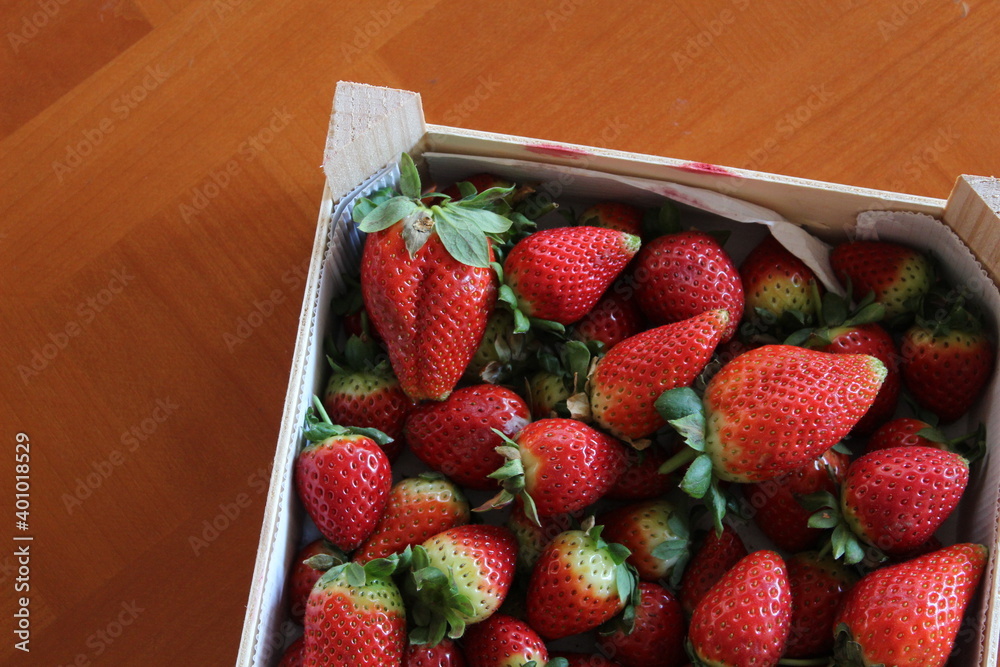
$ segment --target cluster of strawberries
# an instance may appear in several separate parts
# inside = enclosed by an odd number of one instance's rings
[[[354,220],[366,234],[357,290],[337,302],[345,329],[327,343],[332,372],[325,394],[310,413],[294,476],[300,500],[323,537],[300,552],[289,580],[292,614],[306,629],[283,657],[282,665],[457,666],[483,667],[732,665],[821,664],[943,666],[986,563],[986,549],[976,544],[941,545],[933,535],[958,504],[969,478],[969,464],[985,445],[983,431],[950,440],[937,426],[966,414],[993,372],[993,347],[969,295],[947,286],[927,255],[896,244],[856,241],[836,247],[830,260],[849,297],[825,292],[808,266],[769,236],[737,268],[714,234],[680,228],[676,207],[646,211],[618,203],[597,204],[568,225],[537,230],[533,219],[550,212],[529,189],[483,174],[439,192],[424,193],[412,160],[403,155],[399,192],[382,190],[356,204]],[[393,465],[404,445],[428,472],[393,482]],[[752,520],[775,547],[749,553],[739,531]],[[589,653],[550,651],[545,642],[592,634]],[[895,419],[904,389],[916,416]],[[852,460],[842,441],[848,436],[868,449]],[[474,520],[510,506],[504,524]],[[485,498],[474,510],[466,496]]]

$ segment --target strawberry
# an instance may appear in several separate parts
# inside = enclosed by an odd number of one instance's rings
[[[511,585],[516,565],[517,541],[508,529],[501,526],[468,524],[443,531],[413,548],[411,570],[404,592],[407,596],[414,623],[410,633],[411,643],[434,645],[446,636],[455,639],[461,637],[467,624],[474,624],[489,618],[502,604]]]
[[[670,591],[658,584],[644,581],[639,584],[639,603],[635,610],[634,628],[629,634],[620,628],[599,638],[598,645],[603,653],[613,656],[624,667],[678,667],[684,663],[685,618],[679,601]]]
[[[710,310],[727,310],[729,315],[728,325],[723,333],[722,340],[727,342],[733,335],[743,314],[744,294],[739,274],[732,261],[717,240],[706,233],[692,230],[661,236],[645,244],[637,256],[633,272],[636,297],[642,310],[655,326],[685,320]]]
[[[652,446],[641,451],[626,447],[626,465],[624,470],[605,495],[610,500],[644,500],[660,497],[677,486],[671,476],[660,473],[659,468],[669,458],[665,450],[657,446]]]
[[[549,659],[548,651],[541,637],[529,625],[518,619],[504,614],[495,614],[486,620],[469,628],[464,640],[464,649],[469,667],[522,667],[527,664],[536,667],[544,667]]]
[[[942,667],[948,660],[966,608],[977,587],[986,563],[987,551],[982,545],[962,543],[902,563],[878,569],[865,576],[846,596],[835,620],[835,658],[837,666],[854,667],[878,664],[917,667]]]
[[[816,552],[802,552],[791,556],[786,562],[792,599],[791,627],[785,652],[784,658],[798,658],[829,654],[833,647],[833,638],[830,632],[839,606],[846,593],[857,581],[857,577],[851,570],[827,556],[822,556]]]
[[[522,430],[515,441],[507,439],[507,444],[498,450],[509,460],[491,476],[501,481],[502,491],[478,509],[485,510],[504,506],[520,495],[524,503],[525,513],[539,525],[538,517],[575,512],[583,509],[604,495],[624,469],[625,461],[623,446],[619,441],[576,420],[556,418],[534,421]]]
[[[958,301],[945,316],[935,320],[918,315],[915,324],[903,334],[901,345],[903,379],[912,396],[921,407],[934,413],[944,422],[952,422],[968,412],[982,393],[993,372],[995,353],[993,344],[986,335],[980,319],[970,312]]]
[[[322,535],[335,546],[346,552],[352,551],[365,541],[374,529],[386,504],[392,483],[392,474],[390,461],[378,443],[387,441],[385,435],[374,429],[348,428],[332,425],[318,398],[314,398],[315,409],[323,415],[323,421],[319,421],[311,409],[307,418],[308,429],[304,435],[310,442],[299,454],[295,461],[294,478],[299,498]]]
[[[685,436],[691,449],[678,454],[661,469],[668,472],[692,460],[680,487],[694,497],[708,496],[718,530],[726,504],[715,478],[739,482],[757,482],[772,479],[800,467],[822,454],[846,435],[873,403],[887,371],[880,361],[867,355],[836,355],[785,345],[768,345],[748,351],[722,367],[707,384],[702,401],[690,388],[673,389],[657,400],[658,409]]]
[[[840,509],[851,531],[863,541],[891,555],[914,549],[930,538],[957,505],[968,482],[969,472],[967,461],[959,455],[934,448],[913,446],[892,448],[865,454],[850,465],[841,489]],[[835,555],[841,552],[835,540]]]
[[[787,331],[807,326],[815,320],[818,307],[814,295],[819,283],[813,271],[772,236],[768,235],[747,256],[740,268],[740,276],[744,292],[745,312],[749,314],[748,327],[757,332],[772,330]]]
[[[790,552],[802,551],[816,545],[823,536],[823,530],[808,527],[808,523],[812,512],[805,508],[800,501],[801,497],[820,492],[835,493],[846,475],[849,460],[846,455],[831,449],[816,459],[799,468],[774,479],[749,485],[743,489],[744,498],[752,509],[748,510],[763,533],[778,547]]]
[[[622,341],[599,360],[590,380],[590,404],[591,414],[596,423],[620,439],[633,440],[647,437],[666,423],[654,406],[655,400],[666,390],[690,385],[704,368],[729,324],[729,315],[725,310],[711,310],[682,321],[651,329]]]
[[[568,385],[568,381],[564,373],[542,370],[531,375],[527,380],[527,392],[531,414],[538,419],[547,417],[568,416],[568,412],[565,409],[565,403],[572,393]]]
[[[351,336],[347,341],[343,355],[338,359],[328,358],[333,371],[326,387],[323,403],[332,421],[345,426],[378,428],[393,440],[384,446],[391,461],[397,458],[403,447],[403,427],[406,416],[415,404],[404,391],[389,365],[388,360],[377,360],[377,345],[367,336]]]
[[[624,506],[607,513],[601,517],[601,522],[605,527],[603,535],[606,540],[621,544],[631,552],[626,562],[634,566],[641,580],[650,581],[662,580],[675,573],[674,578],[679,581],[679,575],[688,559],[689,535],[685,519],[677,512],[672,503],[663,499],[639,502]]]
[[[626,288],[617,291],[613,285],[601,298],[588,313],[573,326],[572,336],[586,343],[594,341],[600,342],[605,350],[609,350],[618,343],[641,332],[644,324],[643,315],[632,295]]]
[[[571,514],[559,514],[540,518],[541,526],[530,519],[525,512],[521,501],[515,501],[512,512],[508,518],[506,525],[515,536],[518,542],[518,550],[517,561],[519,570],[530,572],[534,567],[541,553],[555,537],[576,525]]]
[[[385,342],[393,368],[405,392],[415,400],[443,400],[451,393],[479,345],[497,295],[497,278],[490,264],[494,258],[489,234],[500,234],[509,229],[512,221],[488,209],[492,204],[510,191],[496,188],[470,198],[425,206],[420,200],[419,175],[406,154],[400,164],[402,196],[390,198],[375,206],[373,202],[364,199],[355,209],[353,217],[367,235],[361,261],[361,284],[365,307],[378,333]]]
[[[304,636],[300,636],[289,645],[282,654],[278,667],[305,667],[305,640]]]
[[[468,503],[461,491],[456,485],[438,473],[424,473],[419,476],[402,480],[392,487],[385,509],[374,531],[353,556],[353,561],[361,563],[401,552],[407,547],[419,544],[431,536],[453,527],[468,523],[470,514]]]
[[[589,518],[580,530],[567,531],[559,535],[544,549],[535,566],[528,585],[527,622],[548,640],[558,639],[596,628],[637,602],[637,579],[634,569],[625,563],[630,552],[621,545],[606,542],[601,536],[602,527],[594,525],[593,518]]]
[[[900,244],[878,241],[854,241],[838,245],[831,253],[830,261],[835,274],[852,288],[854,300],[859,301],[870,292],[874,292],[875,302],[885,305],[886,317],[890,321],[916,311],[921,297],[929,291],[934,281],[934,271],[929,259],[921,252]]]
[[[406,638],[406,615],[401,594],[391,577],[401,561],[395,557],[371,561],[363,566],[357,563],[347,563],[328,570],[317,582],[308,599],[305,621],[305,664],[311,667],[340,667],[344,665],[382,667],[401,664]]]
[[[344,563],[347,559],[342,552],[324,539],[320,538],[303,547],[296,555],[293,562],[294,566],[289,576],[289,603],[290,615],[297,623],[302,623],[305,612],[307,599],[316,581],[332,566]],[[322,554],[332,558],[325,567],[319,568],[315,567],[307,561],[313,557]]]
[[[536,356],[540,370],[530,376],[527,381],[527,394],[532,413],[536,420],[545,417],[568,417],[589,419],[589,403],[584,388],[591,370],[596,348],[594,343],[589,344],[578,340],[569,340],[562,343],[554,350],[549,347],[544,347],[538,350]]]
[[[691,618],[689,634],[693,661],[698,665],[753,665],[763,667],[775,667],[784,652],[790,626],[792,602],[786,566],[782,558],[774,551],[757,551],[743,558],[712,588],[698,604]]]
[[[513,438],[530,422],[530,413],[524,400],[510,390],[500,386],[484,384],[459,389],[442,402],[421,404],[411,411],[405,423],[405,436],[413,453],[430,467],[446,475],[461,485],[477,489],[493,489],[497,484],[487,476],[503,463],[503,457],[494,450],[504,442],[493,429]]]
[[[465,372],[465,379],[478,383],[500,384],[510,379],[524,364],[528,358],[531,342],[527,334],[514,332],[514,315],[508,309],[496,308],[490,316],[482,338]]]
[[[714,531],[709,532],[700,548],[695,554],[683,574],[680,585],[679,596],[685,613],[690,616],[700,601],[707,593],[735,564],[749,554],[738,533],[730,525],[725,524],[721,533]]]
[[[539,231],[526,237],[515,245],[506,258],[503,268],[506,289],[501,289],[501,298],[516,311],[515,315],[522,323],[515,331],[527,329],[527,317],[569,325],[579,320],[591,310],[614,280],[638,251],[640,243],[639,237],[614,230],[586,226],[582,227],[560,227]]]
[[[867,452],[903,446],[915,446],[938,447],[940,440],[927,437],[937,430],[933,425],[921,419],[902,417],[887,421],[872,434],[868,440],[866,447]]]
[[[641,236],[643,227],[644,209],[620,202],[605,201],[594,204],[584,211],[577,220],[577,225],[599,227],[621,231],[636,236]]]
[[[446,639],[433,647],[425,645],[408,644],[403,657],[402,667],[466,667],[466,662],[463,653],[453,641]]]

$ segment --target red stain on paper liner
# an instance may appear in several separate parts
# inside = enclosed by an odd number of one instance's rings
[[[531,152],[554,157],[570,158],[573,159],[591,155],[587,151],[575,148],[552,144],[544,143],[525,144],[525,149]]]
[[[722,175],[735,176],[736,174],[728,169],[717,165],[701,162],[687,162],[676,168],[685,171],[699,173],[708,173]]]

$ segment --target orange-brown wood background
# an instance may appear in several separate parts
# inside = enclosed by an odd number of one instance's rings
[[[308,1],[296,0],[7,0],[0,9],[0,96],[0,288],[2,315],[0,420],[6,463],[0,474],[1,663],[19,665],[231,664],[236,656],[317,211],[324,182],[320,164],[335,83],[341,78],[420,91],[429,122],[601,146],[946,198],[956,175],[999,172],[1000,4],[983,0],[832,0],[826,3],[736,0],[599,3],[593,0],[475,3],[441,0]],[[13,535],[30,535],[30,655],[15,650],[13,629],[18,566]],[[14,527],[14,452],[19,432],[30,438],[31,508],[27,531]]]

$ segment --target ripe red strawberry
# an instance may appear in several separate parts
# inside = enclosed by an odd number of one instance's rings
[[[774,551],[757,551],[742,559],[708,592],[695,609],[690,622],[689,640],[696,658],[709,665],[753,665],[763,667],[775,667],[783,654],[790,628],[792,601],[786,567],[781,557]]]
[[[338,425],[377,428],[393,439],[383,447],[391,460],[395,460],[403,448],[403,427],[406,416],[414,404],[401,387],[387,360],[378,360],[378,348],[368,336],[352,336],[347,342],[341,359],[329,359],[333,370],[324,394],[323,403],[332,421]]]
[[[318,421],[310,409],[306,437],[310,442],[299,454],[295,463],[294,477],[298,496],[322,535],[334,545],[346,552],[354,551],[373,531],[386,504],[392,483],[391,463],[375,438],[384,441],[385,435],[374,429],[347,428],[332,425],[324,412],[324,422]],[[323,412],[319,398],[314,398],[316,409]]]
[[[329,570],[318,580],[308,599],[305,621],[305,664],[311,667],[341,667],[345,665],[382,667],[401,664],[406,638],[406,615],[401,594],[390,577],[400,562],[397,558],[373,560],[364,566],[356,563],[348,563]]]
[[[626,467],[612,487],[606,492],[606,498],[614,500],[643,500],[657,498],[664,495],[676,486],[676,481],[669,475],[659,473],[659,467],[668,460],[668,455],[661,447],[652,446],[642,450],[626,448]]]
[[[966,608],[979,583],[987,558],[986,548],[977,544],[958,544],[903,563],[878,569],[868,574],[847,594],[836,618],[835,661],[838,666],[851,667],[880,664],[913,667],[941,667],[946,664]]]
[[[304,636],[300,636],[289,645],[283,653],[280,661],[277,667],[305,667],[305,640]]]
[[[625,457],[622,443],[607,435],[573,419],[551,418],[534,421],[522,430],[515,441],[508,440],[506,446],[499,448],[508,461],[493,476],[501,482],[503,491],[478,509],[491,509],[504,506],[520,495],[524,502],[526,514],[535,521],[537,517],[576,512],[583,509],[604,495],[624,469]]]
[[[858,325],[838,327],[829,330],[823,335],[828,344],[817,346],[813,349],[838,354],[866,354],[879,359],[887,369],[886,377],[873,404],[851,431],[857,434],[865,434],[870,433],[892,416],[896,409],[901,387],[901,375],[899,369],[899,351],[890,334],[878,324],[870,323]]]
[[[840,505],[843,516],[851,530],[863,541],[891,555],[912,550],[928,540],[958,504],[968,482],[969,473],[967,461],[957,454],[934,448],[911,446],[882,450],[866,454],[852,463],[842,486]]]
[[[648,330],[619,343],[599,360],[590,380],[591,414],[595,422],[615,436],[629,440],[645,438],[667,423],[653,405],[657,398],[666,390],[690,385],[704,368],[729,323],[727,311],[712,310],[682,321]]]
[[[393,368],[405,392],[414,400],[446,398],[460,379],[477,348],[496,298],[498,280],[490,264],[494,257],[489,235],[508,231],[511,221],[487,209],[492,202],[510,192],[499,188],[456,202],[449,201],[427,207],[420,202],[419,175],[406,155],[400,165],[402,196],[389,199],[374,207],[367,199],[355,209],[355,219],[367,235],[361,262],[361,286],[366,309],[378,333],[385,342]]]
[[[919,319],[918,323],[904,333],[901,344],[903,378],[909,391],[920,406],[938,415],[943,422],[954,421],[969,411],[984,389],[992,374],[995,361],[994,346],[977,322],[957,326],[946,324],[936,325]]]
[[[818,289],[819,283],[813,271],[772,236],[768,235],[747,256],[740,268],[740,275],[745,297],[745,310],[751,323],[762,332],[784,326],[783,330],[799,328],[815,320],[818,305],[814,297],[814,289]]]
[[[743,489],[744,498],[750,506],[754,521],[765,535],[778,547],[790,552],[804,551],[816,545],[824,535],[822,530],[807,526],[813,512],[805,508],[800,499],[810,494],[822,492],[835,493],[846,475],[849,462],[848,456],[830,449],[818,458],[793,471],[774,479],[749,485]]]
[[[669,501],[661,499],[635,503],[612,510],[601,517],[601,524],[605,526],[603,536],[607,541],[621,544],[631,552],[627,560],[636,570],[641,579],[647,581],[659,581],[667,578],[675,571],[681,571],[688,559],[689,537],[686,521]]]
[[[347,560],[343,553],[324,539],[320,538],[310,543],[304,547],[296,554],[292,571],[289,576],[289,605],[290,615],[297,623],[302,623],[305,612],[307,600],[312,589],[318,579],[332,566],[341,564]],[[326,568],[318,568],[305,561],[319,554],[329,556],[331,560]]]
[[[690,385],[704,368],[729,324],[729,315],[723,310],[711,310],[686,320],[648,330],[624,340],[602,357],[590,379],[590,411],[595,422],[615,436],[629,441],[647,437],[667,423],[655,408],[655,400],[666,390]]]
[[[847,591],[855,584],[858,578],[851,570],[827,556],[821,556],[816,552],[803,552],[791,556],[786,562],[792,598],[791,626],[784,658],[801,658],[829,654],[833,647],[833,637],[830,631],[840,604]]]
[[[614,280],[638,251],[640,242],[638,237],[626,233],[595,227],[558,227],[536,232],[517,243],[504,261],[503,272],[505,283],[512,292],[500,294],[511,306],[516,306],[520,315],[569,325],[580,319],[591,310]]]
[[[410,574],[404,589],[415,624],[410,633],[410,641],[420,644],[436,644],[446,635],[455,640],[463,634],[466,624],[474,624],[489,618],[502,604],[510,587],[516,567],[517,541],[511,532],[503,526],[467,524],[443,531],[413,548]]]
[[[902,417],[886,422],[871,435],[867,443],[867,452],[903,446],[915,446],[940,447],[940,442],[924,437],[937,430],[931,424],[921,419]],[[920,435],[923,430],[924,435]]]
[[[679,596],[685,613],[690,616],[700,601],[715,584],[738,562],[749,553],[738,533],[729,524],[724,524],[723,532],[710,531],[701,547],[694,555],[684,572],[680,585]]]
[[[641,332],[644,324],[643,316],[630,291],[625,288],[618,292],[613,285],[583,318],[575,323],[572,333],[573,337],[586,343],[594,341],[602,343],[605,350],[609,350],[618,343]]]
[[[859,302],[870,292],[874,292],[876,302],[885,305],[887,321],[916,311],[921,297],[929,291],[934,281],[934,272],[931,263],[923,253],[900,244],[878,241],[855,241],[838,245],[831,253],[830,260],[834,272],[845,284],[850,281],[854,299]]]
[[[385,509],[374,531],[353,556],[353,560],[360,563],[402,552],[406,547],[418,545],[433,535],[453,527],[468,523],[470,515],[469,505],[461,491],[456,485],[438,473],[425,473],[419,476],[402,480],[393,486]]]
[[[732,261],[715,238],[701,231],[685,231],[658,237],[644,245],[637,257],[633,271],[633,276],[637,300],[642,310],[653,324],[660,325],[685,320],[707,311],[722,309],[728,311],[729,322],[721,340],[726,341],[732,338],[743,315],[744,294],[739,274]]]
[[[637,602],[637,578],[633,569],[625,563],[629,554],[627,549],[617,544],[606,542],[601,536],[602,526],[593,526],[593,518],[584,523],[583,529],[567,531],[556,537],[544,550],[536,563],[528,585],[527,614],[528,623],[547,639],[553,640],[594,629]]]
[[[446,639],[435,646],[409,644],[403,657],[402,667],[466,667],[466,662],[463,653],[453,641]]]
[[[521,667],[526,664],[544,667],[550,658],[544,642],[537,632],[521,620],[504,614],[495,614],[486,620],[469,628],[464,640],[464,649],[469,667]]]
[[[620,231],[637,236],[642,236],[643,220],[645,213],[643,209],[620,202],[605,201],[597,203],[591,206],[582,213],[577,220],[577,225],[601,227]]]
[[[544,517],[540,517],[541,525],[537,524],[525,514],[522,501],[518,500],[514,504],[506,525],[516,537],[518,544],[517,564],[519,570],[529,572],[533,569],[541,553],[555,537],[571,528],[575,522],[571,514],[561,514]]]
[[[670,591],[658,584],[650,582],[640,582],[639,587],[639,603],[635,610],[634,629],[628,634],[621,628],[599,638],[598,645],[603,653],[613,656],[624,667],[678,667],[686,662],[684,646],[686,620],[679,601]]]
[[[458,389],[447,399],[438,403],[424,403],[411,410],[405,424],[405,436],[412,452],[430,467],[446,475],[461,485],[477,489],[496,489],[496,482],[487,476],[503,464],[503,457],[494,450],[504,442],[492,429],[497,429],[509,437],[515,437],[529,422],[531,417],[526,403],[517,394],[503,387],[484,384]]]

